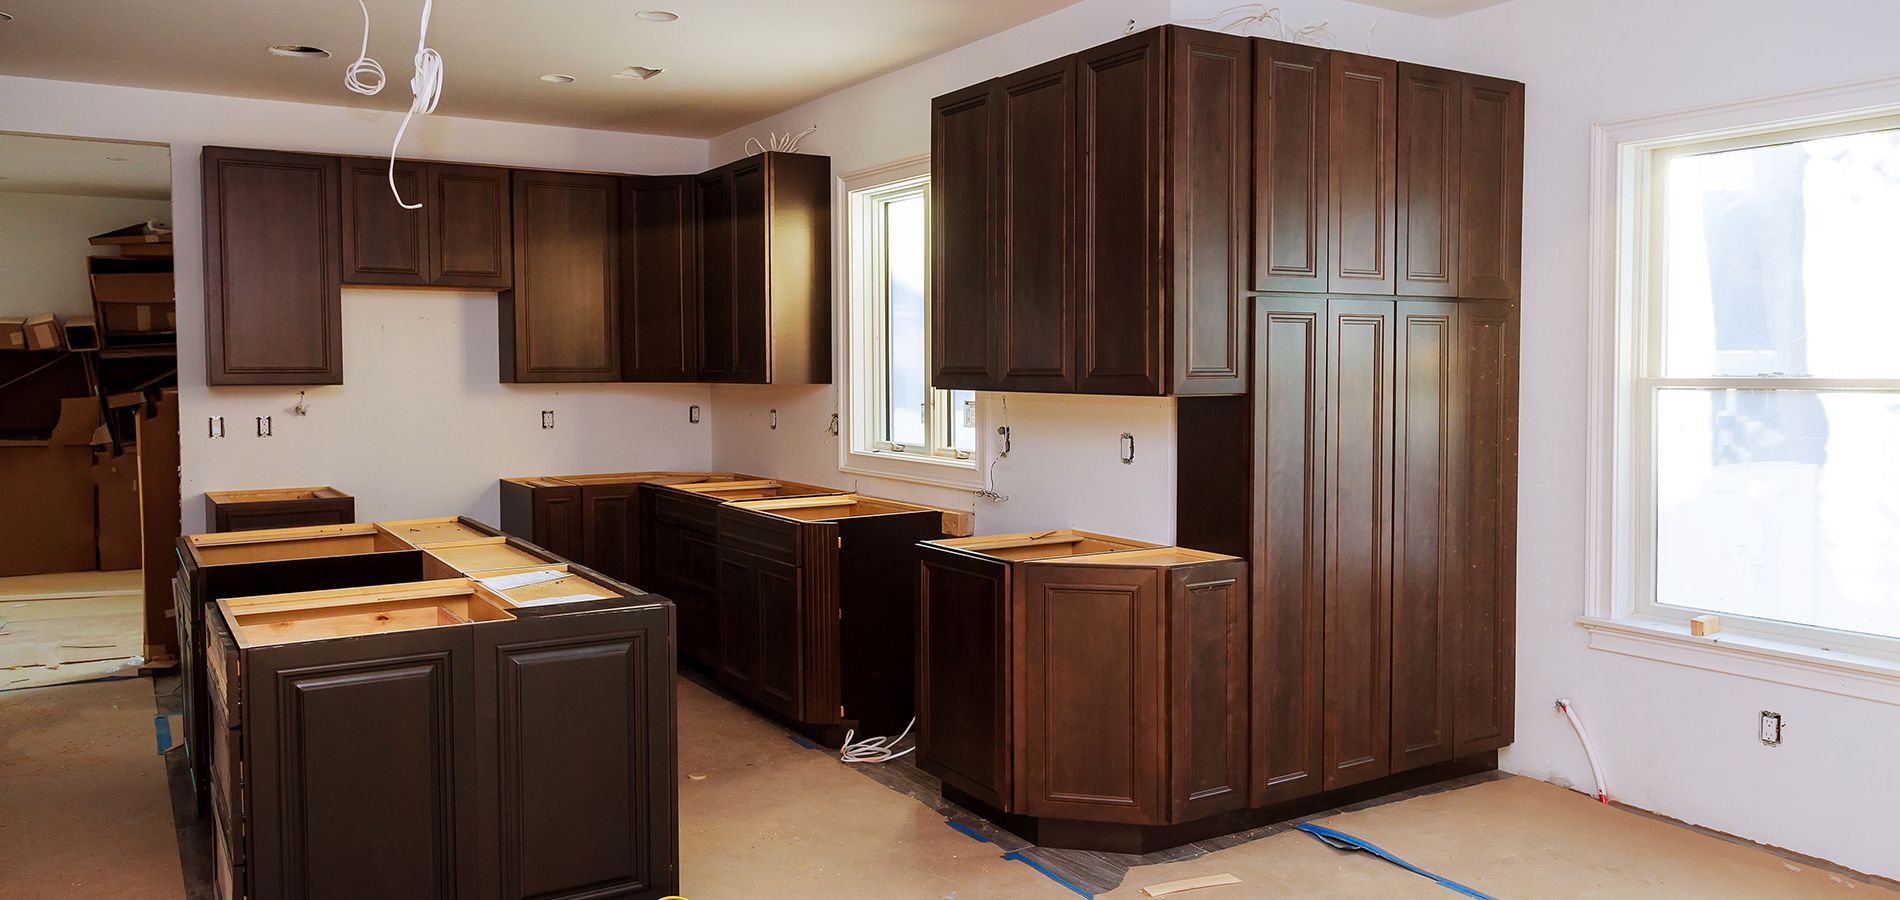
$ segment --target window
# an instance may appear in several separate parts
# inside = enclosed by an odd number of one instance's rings
[[[1722,615],[1724,632],[1885,656],[1900,652],[1900,342],[1900,116],[1669,138],[1626,146],[1621,155],[1624,214],[1620,217],[1623,377],[1619,379],[1627,528],[1618,529],[1628,596],[1618,612],[1667,622],[1707,613]]]
[[[978,407],[975,392],[935,390],[930,385],[929,344],[929,219],[930,189],[927,159],[885,168],[845,179],[848,223],[849,311],[848,441],[844,469],[963,487],[975,484]]]

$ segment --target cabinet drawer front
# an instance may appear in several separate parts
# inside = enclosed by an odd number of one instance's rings
[[[718,503],[662,488],[652,488],[652,513],[656,521],[681,525],[710,534],[716,529]]]
[[[720,510],[718,540],[721,548],[731,548],[754,555],[766,560],[795,566],[800,562],[799,555],[807,525],[749,511],[726,508]]]

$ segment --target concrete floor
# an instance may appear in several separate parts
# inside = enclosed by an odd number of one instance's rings
[[[696,683],[679,683],[682,894],[695,900],[857,897],[929,900],[992,898],[1071,900],[1077,894],[988,844],[946,826],[944,815],[807,745]],[[1498,897],[1822,897],[1900,897],[1900,892],[1679,826],[1597,804],[1579,794],[1527,779],[1506,779],[1329,816],[1319,822],[1371,841],[1419,865]],[[153,682],[133,679],[0,692],[0,900],[79,897],[176,898],[186,896],[165,773],[153,732]],[[1134,867],[1105,898],[1137,897],[1144,886],[1201,875],[1231,874],[1243,883],[1192,892],[1184,900],[1263,897],[1452,897],[1444,888],[1364,854],[1335,851],[1301,832],[1283,832],[1184,861]]]
[[[92,680],[111,675],[130,675],[143,661],[143,595],[141,574],[137,569],[111,572],[86,572],[0,578],[0,691]]]

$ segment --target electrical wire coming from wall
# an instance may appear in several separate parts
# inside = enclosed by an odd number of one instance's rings
[[[997,428],[997,433],[1002,439],[1003,445],[1001,451],[991,459],[986,471],[985,488],[974,493],[976,497],[997,502],[1006,502],[1010,497],[995,490],[994,472],[997,461],[1008,456],[1012,449],[1013,434],[1008,423],[1007,397],[1003,396],[1001,402],[1003,423]]]
[[[422,203],[411,204],[404,201],[395,183],[394,174],[398,150],[407,128],[415,116],[433,114],[439,102],[444,80],[443,60],[437,51],[427,46],[427,33],[432,11],[433,0],[424,0],[411,85],[413,98],[392,143],[388,176],[389,187],[399,206],[406,209],[421,209]],[[386,76],[380,64],[366,55],[369,35],[369,16],[365,0],[358,0],[364,16],[364,35],[359,58],[346,70],[345,84],[350,91],[367,96],[375,96],[385,87]]]
[[[1596,797],[1601,803],[1608,804],[1607,784],[1592,743],[1579,717],[1568,699],[1560,698],[1555,703],[1557,709],[1565,714],[1580,740],[1591,768],[1596,787]]]
[[[1183,20],[1182,24],[1216,26],[1220,31],[1237,34],[1248,34],[1256,26],[1263,26],[1263,35],[1278,40],[1327,47],[1337,47],[1337,38],[1330,29],[1328,20],[1317,20],[1290,32],[1277,7],[1268,7],[1262,3],[1248,3],[1230,7],[1212,16],[1200,19]],[[1237,13],[1245,13],[1231,21],[1226,21]],[[1368,30],[1368,44],[1372,33]]]
[[[840,752],[840,761],[847,763],[884,763],[903,757],[916,749],[915,745],[900,752],[895,751],[896,745],[908,735],[917,719],[913,716],[903,730],[893,738],[875,737],[853,743],[854,730],[848,730]]]

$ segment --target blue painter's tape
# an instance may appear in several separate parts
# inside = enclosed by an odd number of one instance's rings
[[[787,734],[788,738],[795,743],[807,749],[821,749],[819,745],[800,735],[796,734]]]
[[[1002,858],[1006,860],[1013,860],[1022,862],[1062,886],[1083,897],[1092,899],[1093,895],[1063,878],[1041,864],[1024,856],[1019,852],[1012,852],[1005,854]]]
[[[1364,851],[1416,874],[1428,878],[1453,891],[1478,900],[1496,900],[1490,896],[1411,864],[1383,849],[1364,840],[1333,829],[1308,823],[1297,825],[1297,829],[1311,834],[1324,843],[1338,849]]]
[[[945,824],[954,829],[977,841],[988,843],[989,839],[971,828],[956,821],[946,819]]]
[[[157,715],[154,719],[158,754],[163,755],[172,747],[172,738],[169,717],[164,715]]]

